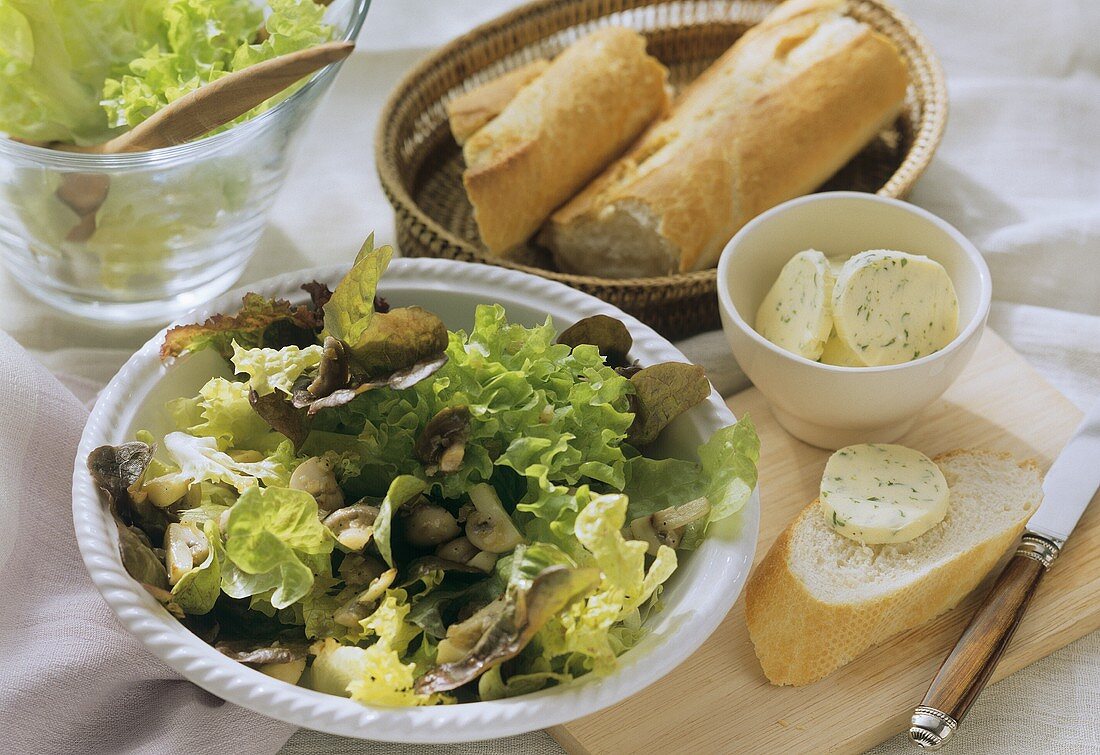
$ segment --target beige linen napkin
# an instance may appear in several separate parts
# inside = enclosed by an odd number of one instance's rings
[[[0,751],[24,755],[70,753],[113,755],[125,753],[235,753],[265,755],[278,751],[295,729],[225,702],[186,681],[153,656],[122,628],[91,582],[78,553],[71,516],[71,484],[74,455],[88,413],[79,401],[5,333],[0,332],[0,466],[4,473],[0,485]]]

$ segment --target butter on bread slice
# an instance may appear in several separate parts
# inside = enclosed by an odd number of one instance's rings
[[[820,503],[815,499],[783,532],[751,576],[745,591],[746,618],[750,636],[766,677],[776,685],[805,685],[819,680],[856,658],[859,654],[901,632],[918,627],[957,605],[983,578],[1020,536],[1025,523],[1042,500],[1041,475],[1034,463],[1019,463],[1009,455],[983,450],[959,450],[935,458],[950,487],[950,503],[944,520],[920,537],[906,543],[866,546],[839,534],[826,523]]]

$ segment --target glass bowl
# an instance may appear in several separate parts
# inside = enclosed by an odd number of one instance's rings
[[[183,145],[144,152],[109,155],[69,153],[0,138],[0,258],[14,279],[35,297],[66,312],[101,321],[120,323],[163,322],[229,289],[236,282],[257,245],[276,194],[285,176],[296,138],[312,110],[338,73],[340,62],[320,70],[291,96],[257,117],[221,133]],[[325,20],[334,27],[336,39],[354,41],[362,26],[371,0],[337,0],[326,11]],[[90,225],[61,197],[72,186],[107,192]]]

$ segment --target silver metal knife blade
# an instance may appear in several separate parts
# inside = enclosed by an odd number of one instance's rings
[[[1043,485],[1044,499],[1027,524],[1027,531],[1055,540],[1060,547],[1072,532],[1100,485],[1100,401],[1089,412],[1046,474]]]

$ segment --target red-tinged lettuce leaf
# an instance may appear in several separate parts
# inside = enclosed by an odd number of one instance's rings
[[[360,335],[357,341],[348,341],[354,364],[369,375],[387,374],[406,369],[424,361],[439,357],[447,350],[449,338],[445,325],[437,316],[417,306],[390,309],[388,313],[376,313],[369,326]]]
[[[299,287],[310,295],[310,306],[316,312],[320,312],[326,303],[332,298],[332,292],[326,285],[315,280],[304,284]]]
[[[119,549],[122,562],[127,572],[141,584],[165,590],[169,588],[168,573],[163,563],[150,546],[148,541],[139,530],[126,526],[116,518],[119,537]]]
[[[621,367],[629,364],[627,356],[633,344],[633,340],[629,331],[621,321],[607,315],[600,314],[581,319],[561,333],[556,342],[574,347],[583,344],[595,345],[611,367]]]
[[[140,490],[153,454],[153,448],[147,444],[137,441],[115,446],[100,446],[90,453],[87,462],[91,474],[96,483],[108,496],[112,515],[117,528],[121,561],[128,574],[140,583],[175,615],[182,616],[182,611],[172,600],[167,570],[162,560],[153,550],[151,538],[160,541],[167,527],[175,519],[169,513],[154,506],[145,499]]]
[[[444,353],[427,359],[391,373],[367,379],[360,374],[349,374],[344,387],[333,389],[334,381],[321,379],[326,363],[323,357],[320,372],[317,379],[307,387],[295,389],[292,401],[294,406],[300,408],[308,408],[308,415],[312,416],[324,409],[346,405],[362,393],[379,388],[388,387],[397,390],[405,390],[430,377],[447,363],[449,357]],[[320,385],[319,389],[314,387]]]
[[[277,390],[260,397],[255,390],[249,390],[249,402],[255,412],[273,429],[288,438],[293,444],[296,454],[310,433],[310,419],[306,410],[294,406],[291,400]]]
[[[285,300],[266,298],[253,292],[244,296],[241,309],[234,315],[216,314],[200,324],[176,326],[166,333],[160,352],[161,359],[167,359],[213,347],[223,358],[229,359],[233,352],[232,345],[235,340],[242,348],[280,348],[291,345],[308,346],[317,342],[317,334],[321,327],[320,312],[307,305],[294,305]]]
[[[154,540],[159,541],[163,536],[168,524],[178,520],[173,514],[150,503],[140,490],[153,455],[153,448],[146,443],[136,441],[114,446],[99,446],[88,455],[87,464],[94,481],[107,494],[112,514],[123,526],[136,526]]]
[[[632,400],[635,413],[635,418],[628,432],[628,441],[637,446],[643,446],[654,441],[662,430],[677,416],[705,400],[710,393],[711,387],[703,369],[697,365],[669,362],[643,368],[629,378],[635,390]]]

